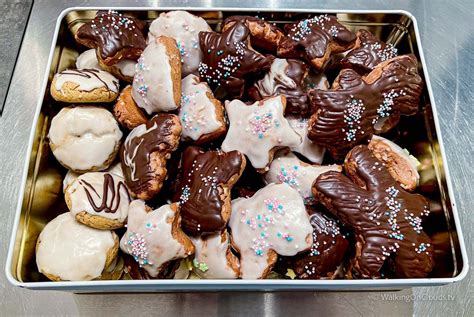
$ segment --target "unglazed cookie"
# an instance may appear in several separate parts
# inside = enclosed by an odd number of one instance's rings
[[[220,102],[214,96],[206,82],[200,82],[199,77],[191,74],[186,77],[182,80],[182,87],[181,106],[179,112],[182,128],[182,138],[185,140],[190,140],[197,144],[201,144],[215,139],[223,135],[226,131],[226,125],[225,121],[224,108]]]
[[[146,123],[134,128],[127,137],[120,152],[121,162],[126,182],[134,197],[146,200],[150,199],[161,190],[162,185],[167,175],[166,162],[170,157],[172,152],[176,150],[181,136],[181,126],[179,122],[179,118],[175,115],[169,114],[158,114]]]
[[[313,183],[319,175],[328,171],[336,171],[341,172],[343,168],[339,165],[327,165],[325,166],[308,164],[302,161],[290,151],[281,151],[276,154],[275,158],[270,165],[268,172],[264,174],[264,179],[267,184],[272,183],[285,183],[297,190],[306,204],[313,204],[315,201],[312,192],[312,185]]]
[[[51,280],[56,281],[70,281],[91,280],[100,278],[104,269],[110,266],[116,258],[119,244],[117,235],[112,231],[94,229],[77,222],[72,214],[68,212],[59,215],[48,223],[43,229],[38,238],[36,248],[36,261],[39,272],[43,274]]]
[[[180,54],[175,41],[168,37],[164,36],[160,36],[150,42],[139,59],[136,69],[136,73],[133,82],[132,96],[139,107],[143,109],[149,114],[157,112],[175,110],[179,107],[181,94],[181,69]]]
[[[308,119],[304,118],[300,118],[292,116],[287,118],[289,124],[297,134],[301,137],[301,142],[297,145],[289,148],[293,151],[299,153],[305,157],[310,161],[314,163],[321,164],[324,158],[325,148],[319,145],[314,143],[309,139],[307,135],[308,127]]]
[[[101,70],[93,69],[68,69],[54,75],[51,85],[50,91],[53,98],[57,101],[72,103],[94,103],[109,102],[113,101],[117,98],[119,90],[119,81],[109,73]]]
[[[113,161],[120,146],[122,134],[116,121],[111,113],[103,108],[90,106],[79,106],[77,107],[65,107],[52,119],[48,137],[51,149],[57,160],[65,167],[71,170],[81,173],[89,171],[98,171],[106,169]]]
[[[149,29],[149,42],[153,41],[155,37],[166,36],[175,40],[181,56],[182,68],[182,75],[185,76],[196,73],[199,65],[202,59],[202,54],[199,42],[199,32],[210,32],[211,28],[204,19],[185,11],[172,11],[165,13],[161,13],[159,17],[152,22]]]
[[[280,148],[298,146],[301,142],[301,137],[292,129],[287,120],[283,115],[286,104],[286,100],[284,96],[277,96],[258,101],[251,105],[247,105],[239,100],[234,100],[226,103],[226,110],[230,123],[228,132],[222,144],[222,150],[226,152],[237,150],[246,155],[254,168],[263,172],[268,165],[272,161],[274,151]]]
[[[202,237],[190,238],[195,247],[195,253],[193,261],[193,271],[200,277],[204,279],[235,279],[239,277],[240,270],[239,267],[239,260],[231,251],[229,235],[225,230],[222,234],[218,234]]]
[[[98,172],[89,172],[79,176],[66,188],[65,195],[65,201],[71,213],[75,216],[76,220],[88,226],[98,229],[116,229],[124,226],[128,215],[129,205],[131,201],[128,189],[123,178],[110,173]]]
[[[180,221],[179,208],[176,204],[166,205],[154,210],[146,206],[144,201],[140,200],[135,200],[130,205],[127,230],[120,242],[120,247],[122,251],[133,256],[136,262],[152,277],[157,277],[167,263],[173,260],[184,258],[194,253],[194,247],[191,241],[180,229]]]
[[[136,127],[147,122],[147,119],[140,108],[136,104],[132,97],[132,87],[127,85],[122,91],[115,104],[113,108],[113,113],[115,117],[122,127],[131,130]]]
[[[293,256],[302,251],[309,249],[312,244],[312,228],[302,199],[298,192],[288,185],[284,184],[270,184],[259,190],[250,198],[239,198],[232,201],[232,214],[229,224],[232,235],[232,244],[240,254],[241,264],[241,279],[254,279],[265,278],[270,272],[277,259],[277,254],[285,256]]]
[[[71,170],[68,170],[68,171],[64,177],[63,182],[63,192],[65,192],[66,188],[76,180],[81,174],[75,172]],[[121,178],[125,178],[124,177],[122,169],[121,164],[122,163],[118,162],[109,167],[109,168],[102,172],[107,173],[115,175]]]
[[[130,60],[123,60],[120,62],[111,66],[108,66],[104,64],[100,64],[97,58],[96,51],[95,49],[91,49],[85,51],[78,56],[76,60],[76,69],[89,69],[104,70],[111,73],[115,76],[120,79],[128,82],[132,82],[135,73],[135,69],[136,61]]]

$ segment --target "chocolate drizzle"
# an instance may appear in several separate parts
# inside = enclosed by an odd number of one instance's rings
[[[121,181],[118,182],[116,187],[113,177],[109,174],[105,173],[104,176],[102,195],[99,195],[95,188],[91,184],[81,178],[79,182],[83,187],[89,202],[95,212],[115,213],[119,208],[121,199],[120,195],[120,191],[123,187],[123,189],[127,195],[129,203],[131,200],[126,185]],[[91,194],[90,190],[92,190],[94,193],[101,201],[100,205],[96,205],[95,201]],[[109,200],[109,191],[111,195]]]
[[[119,90],[119,84],[118,80],[113,79],[113,83],[115,87],[110,87],[109,86],[100,76],[100,71],[96,69],[67,69],[58,74],[63,75],[68,75],[77,76],[85,78],[91,78],[95,77],[98,80],[106,87],[110,90],[116,89],[115,90],[117,93]]]
[[[179,202],[182,219],[182,227],[185,232],[191,235],[199,235],[215,233],[224,229],[230,215],[230,189],[240,176],[245,166],[245,158],[239,151],[231,151],[227,153],[219,151],[208,151],[206,152],[198,147],[190,146],[183,152],[182,167],[182,173],[178,189],[173,200]]]
[[[387,260],[393,260],[393,270],[396,277],[403,278],[422,278],[427,276],[433,268],[433,250],[430,239],[422,229],[422,217],[429,214],[428,201],[423,196],[406,192],[392,177],[386,167],[373,156],[366,145],[358,145],[348,153],[345,163],[345,170],[349,177],[337,172],[328,172],[319,176],[313,185],[313,194],[336,216],[345,224],[354,230],[357,242],[356,247],[356,254],[353,260],[353,271],[355,275],[365,278],[379,277],[381,268]]]

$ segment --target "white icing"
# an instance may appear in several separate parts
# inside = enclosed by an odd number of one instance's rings
[[[63,193],[69,185],[82,174],[78,173],[77,173],[71,170],[68,170],[63,180]],[[121,164],[122,163],[118,162],[113,165],[112,165],[107,169],[103,171],[107,173],[113,174],[119,177],[124,178],[123,172],[122,169]]]
[[[315,202],[311,189],[313,183],[319,175],[328,171],[336,171],[341,172],[343,168],[339,165],[329,165],[325,166],[308,164],[299,160],[297,156],[290,152],[281,151],[276,156],[269,167],[269,171],[264,175],[264,179],[267,184],[272,183],[285,183],[296,189],[307,204],[311,204]]]
[[[202,54],[199,43],[199,32],[204,31],[210,32],[211,28],[203,18],[194,15],[185,11],[173,11],[165,13],[161,13],[159,17],[150,24],[148,43],[152,42],[157,37],[163,35],[175,39],[176,42],[180,51],[182,62],[182,77],[192,73],[196,73],[198,66],[202,59]]]
[[[241,257],[241,279],[255,279],[260,278],[268,266],[267,259],[268,250],[273,250],[277,253],[284,256],[293,256],[300,252],[310,248],[312,244],[312,228],[302,199],[299,193],[288,185],[284,184],[270,184],[259,190],[250,198],[239,198],[232,201],[232,212],[229,224],[232,234],[232,242],[239,250]]]
[[[49,132],[49,138],[52,145],[54,155],[61,163],[74,170],[88,170],[94,167],[104,169],[108,167],[105,163],[108,161],[120,142],[122,135],[118,124],[112,114],[104,108],[89,106],[80,106],[76,107],[67,107],[62,109],[52,120]]]
[[[46,225],[39,236],[40,243],[37,248],[36,255],[36,262],[40,272],[54,275],[63,280],[77,281],[82,280],[91,280],[100,277],[106,263],[106,258],[107,252],[113,248],[115,242],[111,231],[107,230],[99,230],[91,228],[76,221],[71,213],[67,212],[58,216]]]
[[[277,94],[279,89],[283,88],[286,89],[297,89],[297,84],[293,79],[287,76],[286,72],[288,67],[288,63],[286,59],[276,58],[273,62],[271,66],[270,71],[265,75],[263,79],[259,80],[255,85],[259,92],[262,97],[272,96]]]
[[[314,163],[321,164],[323,160],[325,152],[325,148],[312,142],[308,137],[308,119],[305,118],[287,117],[288,122],[293,129],[301,138],[301,142],[297,146],[289,147],[293,151],[299,153],[306,157],[309,160]]]
[[[276,147],[294,147],[301,143],[301,138],[290,126],[286,118],[283,116],[284,108],[282,101],[285,97],[277,96],[249,105],[244,104],[241,100],[234,100],[230,102],[226,102],[226,109],[230,124],[228,132],[222,144],[222,150],[226,152],[237,150],[247,155],[254,168],[261,169],[266,167],[269,163],[269,151]]]
[[[195,247],[195,254],[193,264],[193,269],[196,274],[202,278],[207,279],[233,279],[238,278],[238,272],[236,273],[229,264],[227,260],[227,253],[230,252],[229,237],[228,233],[224,231],[224,241],[222,241],[221,234],[217,234],[203,238],[201,237],[190,237]]]
[[[80,91],[86,91],[88,92],[100,88],[106,88],[111,91],[118,94],[119,81],[115,77],[109,73],[101,70],[93,69],[92,70],[88,69],[68,69],[54,75],[55,80],[56,79],[55,85],[55,89],[63,94],[62,87],[66,82],[70,82],[78,85],[77,89]]]
[[[90,49],[85,51],[78,56],[76,60],[76,69],[89,69],[106,70],[101,67],[98,61],[95,49]],[[117,69],[123,76],[130,77],[134,77],[135,73],[135,68],[136,62],[132,60],[123,60],[118,63],[111,66],[111,68]]]
[[[326,75],[323,73],[318,73],[316,74],[312,72],[309,72],[309,74],[305,79],[306,84],[308,89],[313,89],[328,90],[330,87],[329,81],[327,79]]]
[[[212,94],[212,92],[207,84],[199,81],[199,77],[191,74],[186,77],[182,80],[182,90],[181,105],[179,115],[182,127],[182,139],[188,139],[197,140],[202,136],[213,132],[222,127],[225,123],[218,120],[216,106],[209,98],[206,93]]]
[[[124,76],[129,77],[134,77],[136,68],[137,62],[136,62],[132,60],[123,60],[118,63],[112,66],[113,67],[117,68],[120,73]]]
[[[141,200],[134,200],[130,205],[127,230],[121,240],[120,245],[122,251],[133,256],[142,268],[145,269],[150,276],[155,277],[159,274],[162,265],[172,260],[183,258],[187,256],[183,245],[173,238],[172,231],[172,220],[177,216],[170,205],[165,205],[155,210],[147,212],[145,202]]]

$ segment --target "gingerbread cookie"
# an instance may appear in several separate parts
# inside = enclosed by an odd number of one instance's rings
[[[63,192],[65,192],[68,186],[72,184],[81,174],[75,172],[71,170],[68,170],[63,180]],[[115,175],[121,178],[125,178],[124,177],[122,169],[121,164],[122,163],[118,162],[109,167],[109,168],[102,172],[107,173]]]
[[[172,152],[176,150],[181,136],[181,126],[179,122],[179,118],[175,115],[169,114],[158,114],[146,123],[134,128],[127,137],[120,152],[122,167],[125,177],[126,182],[134,197],[146,200],[150,199],[159,192],[167,175],[166,160],[170,158]]]
[[[124,16],[116,11],[108,10],[110,11],[98,11],[96,17],[90,21],[83,24],[78,30],[75,36],[77,42],[87,47],[96,49],[98,59],[100,63],[109,66],[116,64],[123,60],[136,60],[141,54],[145,48],[146,42],[143,33],[144,24],[138,20],[131,17]]]
[[[120,242],[120,247],[122,251],[133,256],[136,262],[152,277],[157,277],[170,261],[186,257],[194,253],[194,247],[190,239],[181,231],[180,226],[181,219],[179,213],[179,208],[177,204],[165,205],[155,210],[146,206],[144,201],[140,200],[135,200],[130,205],[127,230]]]
[[[182,159],[182,174],[174,200],[179,202],[182,218],[183,218],[182,225],[184,231],[191,235],[197,235],[217,233],[224,229],[227,223],[231,212],[230,199],[230,192],[232,187],[241,175],[245,167],[246,163],[245,157],[239,151],[231,151],[227,153],[219,151],[208,151],[206,152],[198,147],[190,146],[184,151]]]
[[[181,106],[179,112],[182,128],[182,138],[185,140],[190,140],[197,144],[206,143],[222,136],[226,131],[226,126],[224,108],[220,102],[214,96],[206,82],[200,82],[199,77],[191,74],[186,77],[182,80],[182,87]]]
[[[428,201],[423,196],[406,192],[393,178],[386,167],[373,156],[366,145],[357,145],[347,155],[344,167],[348,177],[338,172],[327,172],[318,177],[313,187],[313,194],[336,216],[345,224],[354,230],[357,243],[355,256],[352,262],[352,270],[355,275],[364,278],[380,277],[380,271],[387,260],[391,262],[389,266],[393,271],[394,275],[399,278],[424,278],[430,273],[433,267],[433,250],[430,239],[423,230],[421,218],[429,213]]]
[[[401,115],[413,115],[417,113],[419,104],[419,99],[422,92],[423,82],[418,73],[416,58],[412,55],[403,55],[384,62],[376,66],[374,70],[366,76],[362,77],[352,69],[346,69],[342,70],[329,91],[313,90],[309,92],[310,99],[314,113],[310,118],[308,136],[310,140],[327,148],[333,157],[338,159],[343,157],[353,146],[370,138],[374,133],[387,132],[398,123]]]
[[[336,171],[341,172],[343,168],[339,165],[329,165],[325,166],[309,164],[302,161],[295,155],[289,151],[282,150],[276,154],[275,158],[270,165],[268,172],[264,174],[264,179],[267,184],[272,183],[285,183],[297,190],[306,204],[314,204],[315,201],[312,192],[312,185],[313,183],[319,175],[328,171]]]
[[[277,53],[279,57],[292,58],[304,58],[309,61],[314,68],[319,71],[323,69],[330,59],[331,55],[349,50],[355,45],[356,39],[356,35],[338,22],[336,16],[324,14],[309,19],[305,19],[295,23],[285,25],[285,31],[288,35],[282,39],[279,44]]]
[[[38,238],[36,248],[36,262],[39,272],[43,274],[51,280],[56,281],[76,281],[91,280],[100,278],[104,269],[108,268],[116,258],[118,250],[119,243],[117,235],[112,231],[94,229],[77,222],[71,213],[67,212],[59,215],[48,223],[43,229]]]
[[[226,109],[228,117],[230,123],[228,132],[222,144],[222,150],[226,152],[237,150],[246,155],[254,168],[263,173],[273,157],[273,154],[277,149],[287,147],[293,147],[299,145],[301,141],[301,137],[291,128],[287,120],[283,115],[286,104],[286,100],[284,96],[277,96],[258,101],[251,105],[247,105],[239,100],[234,100],[226,103]]]
[[[312,244],[312,228],[302,199],[298,192],[288,185],[284,184],[270,184],[259,190],[250,198],[239,198],[232,201],[232,212],[229,224],[232,235],[232,244],[240,254],[242,279],[254,279],[265,278],[270,272],[277,259],[277,254],[285,256],[293,256],[302,251],[309,249]]]
[[[117,98],[119,90],[119,81],[109,73],[104,71],[93,69],[68,69],[54,75],[50,88],[51,96],[57,101],[72,103],[93,103],[112,102]]]
[[[310,113],[308,96],[304,87],[304,80],[308,73],[308,68],[302,61],[291,59],[283,59],[275,58],[270,69],[263,79],[257,81],[255,85],[249,89],[248,94],[255,100],[260,100],[266,97],[278,95],[284,95],[287,101],[287,105],[285,110],[285,114],[295,114],[299,116],[308,116]]]
[[[237,22],[222,33],[208,32],[200,32],[199,36],[201,49],[203,53],[203,57],[198,69],[199,74],[202,80],[206,81],[213,89],[220,87],[227,93],[228,97],[240,98],[244,91],[245,82],[246,78],[259,72],[267,70],[271,66],[272,58],[266,57],[251,48],[249,38],[250,33],[248,28],[243,22]]]
[[[136,61],[130,60],[124,60],[118,63],[111,66],[100,64],[97,58],[96,51],[95,49],[91,49],[85,51],[78,56],[76,60],[76,69],[89,69],[104,70],[112,74],[116,77],[120,79],[128,82],[132,82],[135,72]]]
[[[115,158],[121,143],[122,133],[112,114],[104,108],[88,106],[80,106],[76,107],[64,107],[52,120],[48,136],[51,149],[57,160],[65,167],[76,172],[81,173],[89,171],[99,171],[108,168]]]
[[[313,163],[321,164],[324,158],[325,148],[319,145],[314,143],[309,139],[307,135],[308,127],[308,119],[304,118],[300,118],[292,116],[287,118],[289,124],[296,133],[301,137],[301,141],[298,145],[290,147],[291,150],[300,154],[307,158],[307,159]]]
[[[132,94],[132,87],[127,85],[122,91],[115,104],[113,108],[113,113],[115,117],[122,127],[131,130],[138,126],[147,122],[147,119],[140,108],[137,105],[133,99]]]
[[[325,73],[318,73],[312,72],[310,71],[307,76],[306,75],[304,82],[306,92],[307,91],[311,89],[327,90],[330,88],[330,84]]]
[[[175,110],[179,107],[181,94],[181,69],[180,54],[175,41],[168,37],[164,36],[160,36],[150,42],[139,59],[137,64],[136,73],[133,82],[132,96],[139,107],[143,109],[149,114],[157,112]]]
[[[207,22],[202,18],[185,11],[169,11],[171,12],[161,13],[160,16],[151,23],[148,36],[149,36],[149,42],[160,36],[166,36],[175,40],[181,56],[182,68],[182,73],[183,77],[191,74],[195,74],[202,59],[202,54],[199,42],[199,32],[210,32],[211,29]]]

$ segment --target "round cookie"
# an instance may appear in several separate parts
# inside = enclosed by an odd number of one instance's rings
[[[68,212],[59,215],[48,223],[43,229],[38,238],[36,249],[36,261],[39,271],[53,281],[70,281],[91,280],[100,278],[104,269],[111,265],[117,256],[119,242],[116,234],[112,231],[94,229],[77,222],[72,214]]]
[[[54,75],[50,90],[52,97],[57,101],[72,103],[93,103],[112,102],[117,98],[119,91],[119,82],[114,76],[107,72],[95,69],[66,69]]]
[[[48,137],[50,146],[55,157],[65,167],[79,173],[104,170],[112,163],[120,146],[122,134],[118,125],[112,114],[104,108],[89,106],[81,106],[77,107],[65,107],[52,119]]]
[[[103,70],[107,71],[111,73],[115,76],[120,79],[128,82],[132,82],[135,72],[136,61],[130,60],[123,60],[116,64],[109,66],[102,64],[98,61],[95,49],[90,49],[85,51],[78,56],[76,60],[76,69],[90,69]]]
[[[71,170],[68,170],[68,171],[64,177],[63,182],[63,192],[65,192],[67,187],[75,181],[81,174],[75,172]],[[122,163],[118,162],[109,167],[109,168],[103,171],[104,172],[112,174],[122,178],[124,178],[123,172],[122,169],[121,164]]]
[[[166,13],[161,13],[159,17],[152,22],[149,29],[148,42],[152,42],[156,38],[160,36],[166,36],[175,40],[177,44],[181,57],[182,67],[182,77],[196,73],[196,72],[202,59],[202,54],[199,42],[199,34],[201,31],[210,33],[211,29],[207,22],[202,18],[185,11],[171,11]]]

